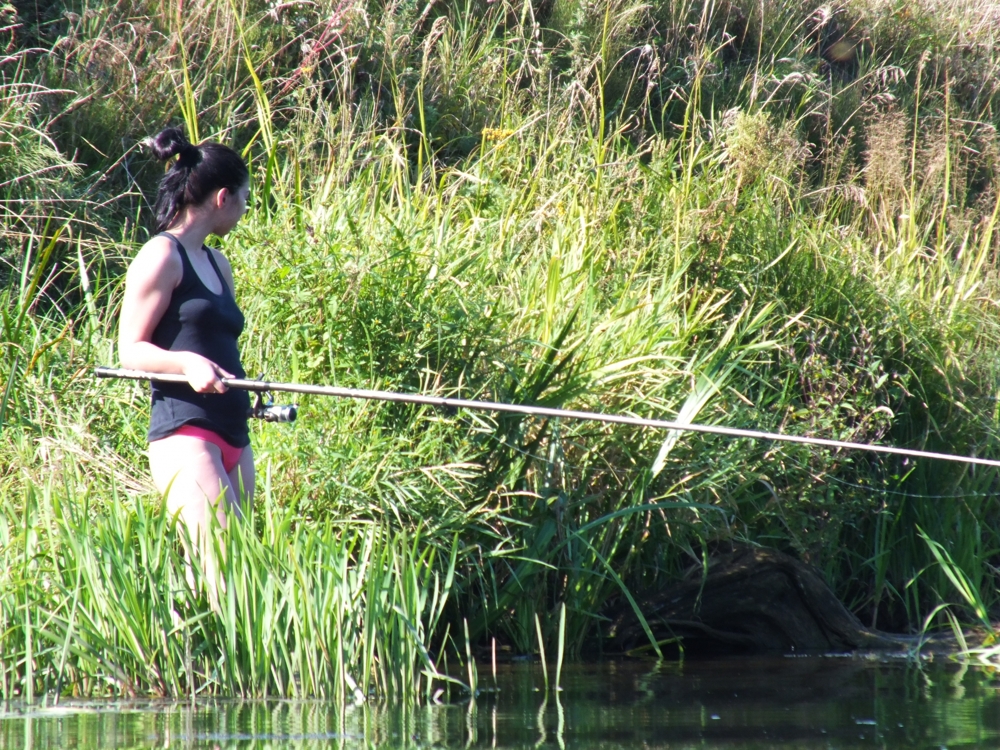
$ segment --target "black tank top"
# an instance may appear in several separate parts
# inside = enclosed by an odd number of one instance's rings
[[[240,361],[237,340],[245,325],[245,319],[217,265],[212,252],[206,249],[211,264],[219,278],[222,288],[221,294],[216,294],[205,286],[192,265],[185,248],[174,236],[165,232],[161,234],[173,241],[181,257],[183,270],[180,283],[173,291],[169,305],[150,338],[154,345],[170,351],[191,351],[204,356],[238,378],[245,378],[245,372]],[[231,389],[222,394],[199,394],[186,384],[151,382],[152,397],[151,416],[148,440],[153,441],[168,436],[184,425],[195,425],[211,430],[235,447],[244,447],[250,443],[247,423],[250,401],[249,392]]]

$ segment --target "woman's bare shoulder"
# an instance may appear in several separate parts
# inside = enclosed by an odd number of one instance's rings
[[[158,277],[160,281],[173,281],[173,287],[179,283],[183,272],[182,260],[173,243],[169,238],[159,234],[147,241],[140,249],[129,266],[128,275],[132,277]]]

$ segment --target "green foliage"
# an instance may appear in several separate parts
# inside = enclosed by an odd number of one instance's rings
[[[371,691],[393,700],[428,698],[439,686],[456,682],[441,673],[429,649],[453,584],[457,546],[441,562],[419,536],[374,525],[296,524],[290,514],[272,505],[266,486],[261,511],[224,535],[216,528],[214,553],[218,559],[218,606],[210,607],[201,566],[185,557],[181,535],[162,507],[148,511],[141,502],[128,509],[117,494],[103,502],[100,515],[94,515],[89,493],[62,495],[50,485],[27,491],[18,504],[5,506],[0,605],[0,688],[5,699],[50,693],[92,696],[152,694],[172,697],[222,695],[291,697],[324,696],[343,701],[364,701]]]

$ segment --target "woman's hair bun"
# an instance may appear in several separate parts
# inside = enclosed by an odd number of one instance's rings
[[[144,141],[154,156],[163,161],[175,156],[179,157],[165,173],[161,179],[154,208],[156,233],[168,230],[181,212],[188,206],[198,206],[204,203],[214,191],[225,188],[232,192],[249,183],[250,175],[247,167],[241,156],[230,147],[209,140],[196,146],[190,143],[182,130],[175,128],[168,128]]]
[[[166,128],[156,135],[148,139],[148,143],[153,154],[158,160],[165,161],[177,155],[185,156],[185,152],[197,152],[197,148],[190,143],[182,130],[178,128]]]

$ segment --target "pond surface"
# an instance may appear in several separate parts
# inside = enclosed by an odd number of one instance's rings
[[[384,748],[709,748],[1000,747],[1000,677],[994,670],[967,667],[943,659],[928,663],[846,657],[804,657],[796,658],[750,658],[686,663],[608,662],[567,668],[562,677],[563,690],[546,696],[539,664],[501,666],[494,691],[492,675],[480,674],[482,691],[475,702],[418,707],[338,706],[319,701],[206,701],[197,703],[64,701],[58,706],[0,705],[0,747],[27,750],[58,748]]]

